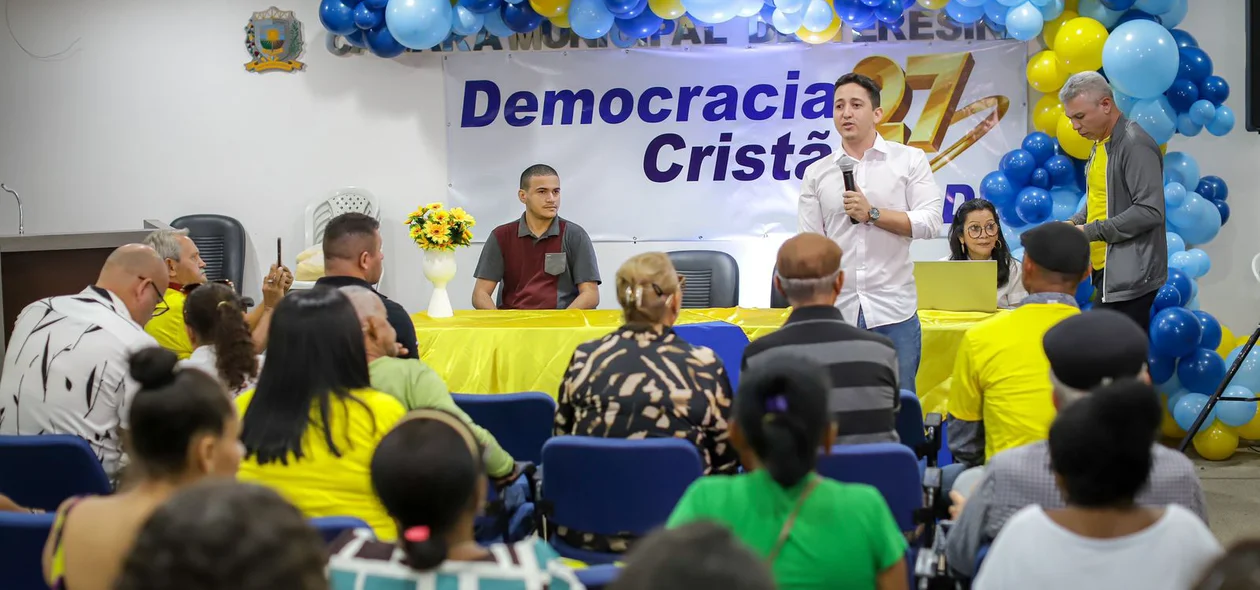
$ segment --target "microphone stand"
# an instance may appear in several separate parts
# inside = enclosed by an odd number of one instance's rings
[[[1178,446],[1178,451],[1184,453],[1190,443],[1210,414],[1217,402],[1254,401],[1260,401],[1260,397],[1254,397],[1246,399],[1227,398],[1221,399],[1222,394],[1260,338],[1260,325],[1258,325],[1241,349],[1238,357],[1229,369],[1222,382],[1211,396],[1187,433]]]
[[[10,193],[15,197],[18,209],[18,235],[24,235],[24,224],[22,204],[20,197],[17,192],[11,189],[4,184],[0,182],[0,190]]]

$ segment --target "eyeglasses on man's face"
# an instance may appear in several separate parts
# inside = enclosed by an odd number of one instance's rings
[[[158,289],[154,281],[150,279],[142,277],[154,291],[157,296],[157,300],[152,317],[158,317],[170,310],[169,305],[165,302],[164,295],[161,290]]]
[[[976,224],[969,225],[966,227],[967,233],[971,238],[979,238],[983,235],[994,236],[998,233],[998,225],[994,222],[989,222],[983,226]]]

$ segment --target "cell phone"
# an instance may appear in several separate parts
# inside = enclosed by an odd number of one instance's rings
[[[276,244],[277,252],[277,267],[283,266],[282,257],[281,242],[281,238],[277,238]]]

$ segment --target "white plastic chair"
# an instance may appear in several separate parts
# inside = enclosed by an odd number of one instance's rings
[[[369,191],[363,188],[350,186],[332,192],[325,198],[306,207],[304,228],[305,238],[304,250],[321,242],[326,226],[334,218],[344,213],[357,212],[381,220],[381,211],[378,199]],[[309,289],[314,287],[315,281],[295,281],[291,289]]]

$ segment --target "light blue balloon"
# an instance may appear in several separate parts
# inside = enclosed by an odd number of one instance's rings
[[[1179,183],[1174,182],[1165,185],[1164,192],[1166,206],[1166,210],[1179,207],[1183,202],[1187,194],[1186,188]]]
[[[1208,402],[1208,396],[1201,393],[1188,393],[1180,397],[1173,413],[1173,418],[1182,430],[1189,431],[1193,424]],[[1219,405],[1214,407],[1202,424],[1198,432],[1202,432],[1208,428],[1217,417]]]
[[[951,0],[944,8],[945,13],[953,20],[958,23],[965,24],[971,24],[979,21],[985,16],[985,10],[980,7],[970,7],[961,5],[955,0]]]
[[[1191,287],[1191,299],[1196,300],[1199,293],[1199,288],[1196,280],[1191,279],[1190,283]]]
[[[789,13],[785,12],[780,8],[776,8],[772,14],[772,24],[776,30],[784,34],[792,34],[801,29],[804,13],[800,11]]]
[[[1065,4],[1064,0],[1050,0],[1044,4],[1038,5],[1045,21],[1051,21],[1060,17],[1065,9]]]
[[[1255,401],[1226,401],[1230,400],[1251,400],[1255,394],[1250,390],[1244,387],[1236,385],[1229,385],[1223,392],[1221,398],[1217,403],[1218,417],[1222,422],[1229,426],[1236,427],[1242,426],[1250,422],[1256,417],[1257,405]]]
[[[1179,234],[1172,232],[1166,232],[1166,236],[1167,248],[1170,255],[1177,252],[1181,252],[1185,251],[1186,247],[1185,241]]]
[[[1008,224],[1003,224],[1001,229],[1003,238],[1009,249],[1014,249],[1022,247],[1022,233],[1026,230],[1027,226],[1019,228],[1015,228]]]
[[[1078,4],[1078,16],[1083,17],[1092,18],[1098,21],[1109,29],[1114,28],[1124,12],[1109,9],[1102,5],[1100,0],[1081,0]]]
[[[1216,109],[1215,117],[1208,123],[1205,126],[1208,132],[1215,136],[1222,136],[1228,134],[1233,128],[1235,124],[1235,116],[1232,110],[1226,105],[1222,105]]]
[[[1221,218],[1220,211],[1216,206],[1205,199],[1200,199],[1204,205],[1198,209],[1198,215],[1187,225],[1178,227],[1180,233],[1187,243],[1191,245],[1200,245],[1209,243],[1214,239],[1221,229]]]
[[[1162,15],[1172,8],[1177,3],[1176,0],[1137,0],[1132,8],[1140,10],[1152,15]]]
[[[1176,112],[1168,102],[1167,98],[1161,95],[1155,98],[1139,100],[1134,106],[1130,115],[1130,119],[1137,123],[1159,144],[1167,143],[1172,137],[1176,130]]]
[[[983,5],[989,0],[957,0],[958,4],[969,7],[978,7]]]
[[[1190,392],[1182,388],[1171,394],[1167,394],[1167,407],[1170,414],[1175,411],[1175,409],[1181,398]],[[1176,381],[1175,375],[1170,381]]]
[[[605,0],[573,0],[567,13],[571,28],[575,34],[584,39],[596,39],[604,37],[611,31],[615,21],[615,16],[608,9]],[[701,20],[707,20],[700,16]]]
[[[1018,261],[1023,262],[1025,250],[1022,246],[1011,251],[1011,257]]]
[[[791,14],[802,11],[807,6],[807,0],[775,0],[776,9],[783,11],[784,13]]]
[[[1186,393],[1178,378],[1175,375],[1165,382],[1155,384],[1157,390],[1170,396],[1170,398],[1179,394]],[[1170,406],[1170,412],[1173,410]]]
[[[1119,109],[1127,116],[1132,112],[1132,108],[1136,104],[1138,99],[1118,91],[1113,88],[1113,99]]]
[[[1188,0],[1175,0],[1174,6],[1166,12],[1160,16],[1163,25],[1170,30],[1179,25],[1184,19],[1188,12]]]
[[[1260,344],[1258,344],[1244,360],[1239,370],[1231,382],[1231,386],[1239,386],[1254,392],[1260,390]],[[1231,367],[1241,354],[1243,346],[1237,346],[1225,360],[1226,368]]]
[[[1207,100],[1202,99],[1193,103],[1188,113],[1193,121],[1201,126],[1209,124],[1215,118],[1217,109],[1213,103]]]
[[[456,34],[462,36],[467,36],[475,34],[484,27],[485,19],[484,14],[479,14],[474,12],[462,5],[457,4],[454,8],[452,27],[452,31]]]
[[[1189,192],[1180,207],[1166,211],[1167,216],[1170,221],[1179,228],[1183,229],[1192,228],[1200,217],[1202,209],[1211,205],[1197,193]]]
[[[1005,26],[1007,15],[1010,9],[1000,4],[995,0],[989,0],[984,4],[985,16],[990,19],[996,24],[1003,27]]]
[[[1190,273],[1193,278],[1197,279],[1206,275],[1211,270],[1211,261],[1210,256],[1203,249],[1194,248],[1185,252],[1191,259],[1193,266],[1193,272]],[[1196,287],[1191,289],[1197,289],[1197,284]]]
[[[1040,10],[1030,2],[1025,2],[1009,9],[1006,19],[1006,28],[1009,36],[1020,41],[1028,41],[1040,34],[1044,24],[1044,18]]]
[[[707,24],[718,24],[726,22],[736,17],[739,6],[734,0],[683,0],[683,5],[689,13]],[[572,17],[570,13],[570,23],[572,23]]]
[[[1119,91],[1139,99],[1161,96],[1177,77],[1179,62],[1179,52],[1175,40],[1169,31],[1157,23],[1145,20],[1135,20],[1124,23],[1111,32],[1103,47],[1103,67],[1111,84]]]
[[[501,11],[495,10],[484,14],[484,29],[491,35],[496,37],[505,38],[513,36],[515,32],[511,30],[503,20]]]
[[[802,24],[807,30],[817,33],[819,33],[827,29],[835,16],[834,10],[823,0],[811,0],[806,8],[803,15]]]
[[[1014,7],[1020,5],[1027,0],[995,0],[1000,4],[1009,7]]]
[[[1078,204],[1081,197],[1080,192],[1074,189],[1064,188],[1059,188],[1051,191],[1051,195],[1053,203],[1052,218],[1057,221],[1067,221],[1076,213]]]
[[[439,44],[447,38],[452,30],[453,10],[448,0],[389,0],[386,10],[386,24],[396,40],[403,45],[411,49],[418,50],[429,49]]]
[[[1170,254],[1167,265],[1171,268],[1176,268],[1184,272],[1188,275],[1195,276],[1196,264],[1192,255],[1185,251]]]
[[[1186,187],[1197,187],[1200,177],[1199,166],[1193,157],[1183,152],[1170,152],[1164,157],[1165,175],[1165,183],[1172,182],[1178,182]]]
[[[1202,124],[1196,122],[1189,113],[1180,113],[1177,117],[1177,132],[1188,137],[1193,137],[1201,133],[1204,127]]]

